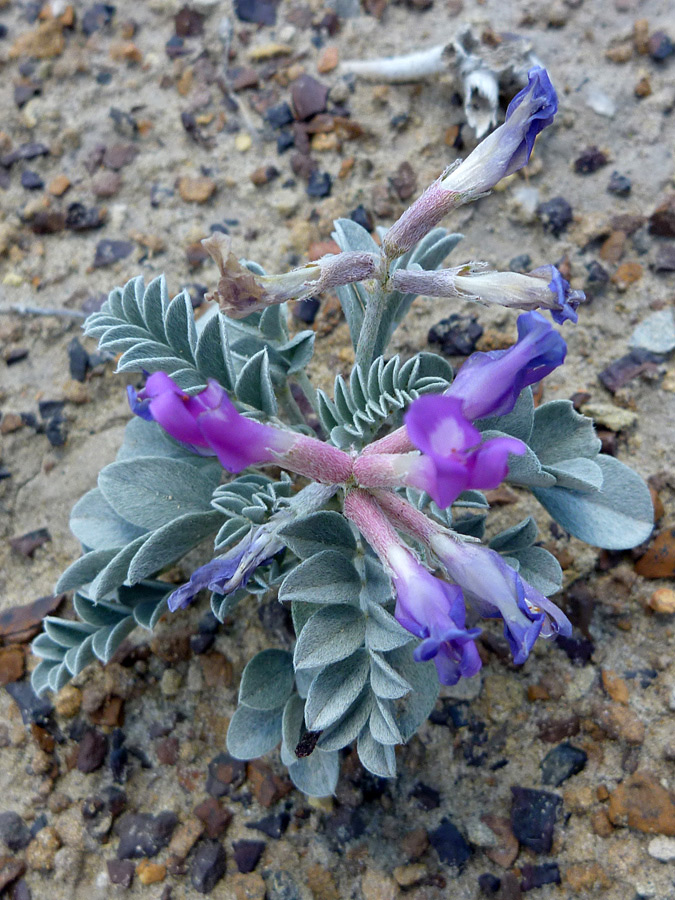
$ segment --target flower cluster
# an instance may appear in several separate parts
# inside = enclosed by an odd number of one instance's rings
[[[480,660],[474,642],[478,629],[466,627],[465,600],[480,616],[502,616],[516,663],[524,662],[538,634],[566,633],[570,626],[563,614],[491,550],[461,540],[412,507],[395,490],[408,486],[427,492],[441,508],[449,506],[468,488],[496,488],[507,475],[509,455],[521,455],[526,449],[522,441],[505,436],[484,440],[471,420],[511,412],[520,392],[562,363],[566,350],[565,341],[537,312],[527,312],[518,321],[519,341],[508,350],[470,355],[446,394],[419,397],[409,408],[402,428],[360,452],[348,453],[297,432],[256,422],[240,413],[217,382],[191,397],[162,372],[150,376],[144,389],[137,393],[130,389],[130,403],[135,414],[156,421],[172,437],[200,453],[213,453],[230,473],[271,462],[327,485],[342,485],[345,491],[344,510],[379,556],[390,574],[397,599],[395,616],[404,627],[423,640],[415,653],[418,660],[435,658],[441,682],[451,684],[478,671]],[[224,595],[244,586],[252,572],[284,547],[278,535],[282,513],[252,532],[233,550],[196,571],[188,583],[170,595],[169,606],[173,609],[185,606],[202,587]],[[452,583],[444,582],[427,570],[396,533],[399,528],[427,547],[443,568]]]

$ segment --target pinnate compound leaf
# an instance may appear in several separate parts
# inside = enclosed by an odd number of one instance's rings
[[[140,527],[154,530],[185,514],[210,510],[211,496],[221,477],[221,470],[217,463],[197,469],[185,461],[153,457],[142,457],[109,464],[99,473],[99,487],[107,501],[119,515],[129,522]]]
[[[269,358],[267,349],[263,348],[248,360],[239,373],[235,387],[235,393],[241,402],[260,410],[270,416],[275,416],[277,412],[277,404],[271,379]]]
[[[356,542],[351,528],[345,518],[337,512],[328,510],[323,510],[292,522],[280,530],[279,535],[296,556],[304,560],[324,550],[329,549],[343,554],[348,558],[352,558],[356,550]]]
[[[134,556],[128,568],[128,582],[133,585],[179,559],[208,536],[216,532],[223,520],[223,516],[215,510],[205,512],[189,513],[176,519],[152,533]]]
[[[367,648],[372,651],[388,651],[404,645],[413,640],[413,635],[401,626],[393,616],[377,603],[368,602],[366,608],[366,634],[365,639]]]
[[[532,488],[534,495],[554,519],[571,534],[591,545],[614,550],[629,549],[645,541],[651,534],[653,527],[653,505],[648,487],[637,474],[621,462],[610,456],[598,455],[595,460],[601,468],[603,475],[603,485],[601,491],[585,493],[560,487],[546,489]]]
[[[306,623],[297,640],[294,656],[295,669],[304,669],[329,665],[350,656],[363,645],[366,629],[366,622],[360,610],[353,606],[344,604],[335,604],[318,609]]]
[[[403,697],[412,690],[412,686],[404,676],[384,657],[371,651],[371,663],[370,680],[373,691],[378,697],[386,699],[397,699]]]
[[[321,731],[334,723],[345,713],[364,687],[370,668],[369,656],[365,650],[359,650],[348,658],[324,668],[313,680],[308,693],[305,714],[307,728],[311,731]]]
[[[131,524],[117,514],[107,501],[99,489],[95,488],[86,493],[75,505],[72,510],[69,523],[71,531],[84,546],[96,550],[105,550],[122,547],[143,534],[143,529]]]
[[[404,741],[408,741],[416,732],[422,723],[426,720],[434,706],[439,690],[438,676],[433,662],[416,662],[413,657],[414,645],[407,645],[384,655],[387,661],[412,687],[412,691],[403,698],[396,700],[394,705],[397,725]]]
[[[327,549],[300,564],[287,576],[279,591],[279,598],[282,602],[297,601],[326,604],[357,603],[362,582],[354,566],[340,553]]]
[[[292,691],[294,677],[291,653],[276,649],[268,649],[260,652],[248,662],[242,674],[239,693],[239,703],[257,710],[273,710],[284,706]]]
[[[370,688],[367,684],[347,711],[332,725],[323,731],[317,743],[317,747],[326,750],[338,750],[346,746],[355,740],[368,720],[375,698]]]
[[[297,788],[309,796],[316,797],[325,797],[333,794],[337,785],[339,773],[339,760],[337,752],[326,752],[316,749],[311,755],[303,759],[298,759],[289,766],[289,776]]]
[[[253,759],[268,753],[277,746],[281,739],[282,733],[282,725],[283,707],[272,710],[263,710],[255,709],[245,706],[240,706],[235,712],[229,724],[226,742],[228,752],[237,759],[246,760]]]

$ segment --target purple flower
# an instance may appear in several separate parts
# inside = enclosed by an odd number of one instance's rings
[[[545,68],[535,67],[528,72],[528,85],[514,97],[507,110],[506,121],[479,144],[466,159],[454,166],[428,188],[403,214],[384,236],[383,248],[387,257],[391,259],[401,255],[416,245],[450,210],[491,190],[501,179],[525,166],[529,161],[535,139],[541,130],[551,123],[557,110],[557,98]]]
[[[461,399],[461,408],[465,416],[472,420],[494,415],[504,415],[512,410],[522,390],[526,387],[541,380],[564,361],[567,349],[565,341],[539,313],[533,311],[518,316],[518,343],[506,350],[472,354],[463,365],[445,396]]]
[[[558,324],[563,324],[567,319],[575,323],[579,320],[576,311],[579,304],[585,300],[585,295],[583,291],[570,290],[570,285],[555,266],[547,265],[533,270],[530,275],[549,279],[548,288],[557,297],[558,307],[551,308],[551,315]]]
[[[269,560],[285,546],[275,535],[274,530],[265,525],[253,530],[224,556],[215,558],[194,572],[188,582],[169,595],[167,602],[171,611],[186,608],[200,590],[207,588],[216,593],[227,595],[245,586],[255,570]]]
[[[427,395],[413,401],[404,419],[410,440],[423,453],[421,457],[401,458],[407,470],[406,483],[428,492],[440,507],[446,508],[465,490],[472,488],[490,489],[498,486],[508,473],[508,454],[523,455],[526,451],[525,445],[517,439],[508,437],[491,439],[481,444],[481,434],[462,413],[462,401],[456,397]],[[369,455],[368,461],[377,458]]]
[[[504,633],[509,643],[515,663],[520,664],[526,660],[539,634],[546,637],[558,632],[568,636],[571,632],[571,624],[563,613],[550,601],[528,583],[496,552],[486,547],[454,538],[438,531],[429,541],[431,547],[452,579],[461,587],[465,600],[482,616],[491,618],[501,616],[504,622]]]
[[[288,450],[295,436],[259,423],[240,415],[223,389],[215,380],[209,380],[207,388],[197,394],[190,396],[183,392],[169,376],[162,372],[156,372],[148,378],[145,388],[134,396],[129,392],[132,411],[143,418],[156,421],[169,435],[199,451],[208,450],[215,454],[223,467],[232,472],[238,472],[251,465],[275,461],[278,453]]]
[[[387,561],[393,573],[392,579],[396,595],[395,617],[404,628],[423,640],[414,652],[414,658],[419,662],[434,659],[440,683],[448,685],[454,685],[463,677],[470,677],[477,673],[482,664],[474,640],[480,633],[480,629],[465,629],[466,612],[461,590],[457,585],[449,584],[435,577],[427,570],[404,547],[396,547],[390,551]]]

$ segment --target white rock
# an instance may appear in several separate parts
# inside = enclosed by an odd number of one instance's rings
[[[595,112],[600,115],[611,118],[616,114],[616,103],[603,91],[598,87],[594,85],[589,85],[586,90],[585,97],[586,105]]]
[[[663,862],[667,862],[675,860],[675,838],[663,836],[659,836],[652,839],[648,845],[648,852],[651,857]]]

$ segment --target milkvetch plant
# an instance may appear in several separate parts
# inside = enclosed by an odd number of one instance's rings
[[[210,309],[196,325],[186,293],[170,299],[162,277],[145,286],[140,277],[112,291],[105,305],[85,323],[85,332],[118,357],[118,371],[144,373],[145,380],[128,389],[132,416],[118,457],[72,510],[71,527],[84,553],[62,576],[56,589],[73,591],[77,621],[48,618],[32,649],[42,660],[32,674],[36,691],[57,690],[94,659],[109,660],[125,636],[210,595],[211,610],[220,621],[252,596],[275,592],[291,612],[296,640],[293,652],[269,647],[247,662],[226,740],[230,754],[246,760],[278,747],[295,785],[310,795],[329,795],[337,784],[340,750],[355,741],[363,766],[380,777],[395,775],[395,746],[410,739],[432,710],[439,688],[473,676],[482,668],[477,642],[483,618],[500,618],[515,663],[524,664],[537,638],[571,633],[570,622],[548,597],[561,589],[562,574],[556,558],[536,543],[539,529],[531,516],[483,543],[488,504],[482,491],[506,482],[527,488],[562,527],[583,541],[614,550],[644,542],[653,527],[650,494],[641,479],[620,461],[602,454],[592,423],[563,399],[534,406],[531,387],[564,362],[566,341],[540,311],[548,309],[556,323],[575,322],[582,298],[550,264],[525,275],[487,271],[483,263],[438,269],[461,237],[434,226],[454,207],[479,197],[528,161],[537,134],[552,121],[558,102],[545,70],[536,67],[508,109],[505,123],[428,189],[377,242],[353,220],[337,220],[334,236],[342,251],[283,275],[269,276],[255,263],[237,260],[221,235],[204,242],[221,272]],[[456,376],[442,357],[422,352],[405,361],[383,356],[393,332],[418,294],[474,300],[519,309],[517,342],[510,349],[470,355]],[[336,377],[332,398],[313,387],[305,370],[313,354],[314,332],[289,333],[286,303],[331,288],[337,290],[356,353],[350,378]],[[207,539],[214,542],[211,558],[178,587],[161,579],[163,572]],[[313,429],[301,410],[311,405],[316,413]]]

